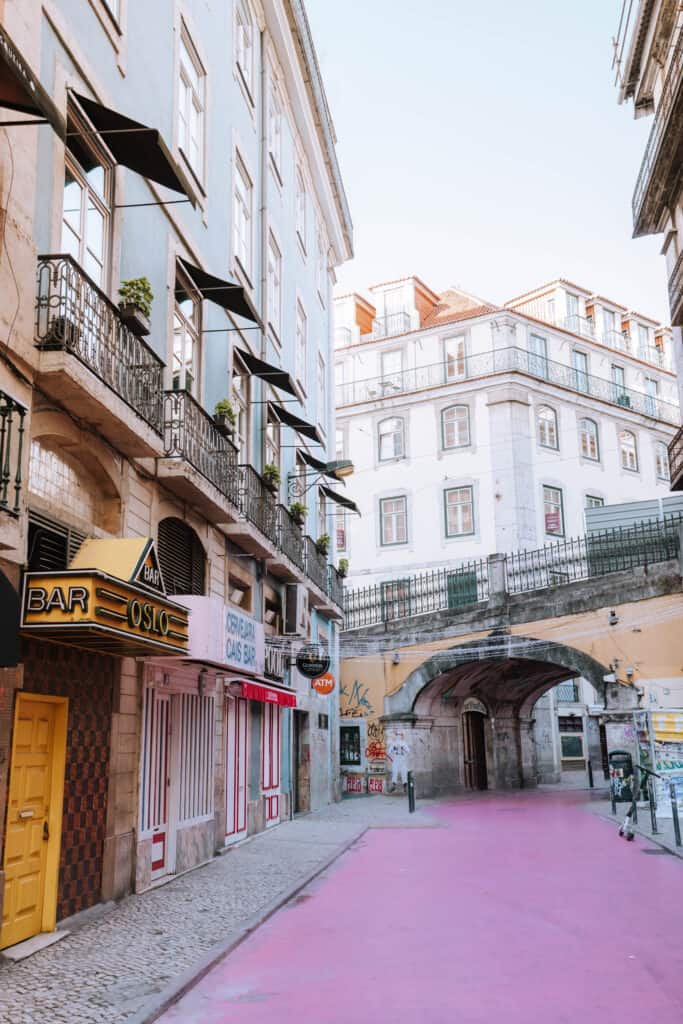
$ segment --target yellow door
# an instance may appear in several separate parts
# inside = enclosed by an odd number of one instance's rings
[[[55,926],[66,729],[66,700],[18,694],[15,714],[4,859],[5,887],[0,948],[8,947]]]

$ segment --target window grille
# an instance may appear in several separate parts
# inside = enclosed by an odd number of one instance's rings
[[[179,821],[186,821],[207,816],[213,813],[214,707],[214,697],[201,697],[196,694],[181,694],[176,697],[178,702],[179,756],[180,781],[179,802]]]

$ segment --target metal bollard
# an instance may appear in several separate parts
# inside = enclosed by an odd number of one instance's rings
[[[590,760],[588,760],[587,764],[589,788],[594,788],[594,782],[592,764]]]
[[[648,774],[648,793],[650,809],[651,823],[651,829],[653,834],[658,834],[655,805],[654,800],[654,788],[651,777]]]
[[[633,790],[633,811],[632,820],[634,824],[638,824],[638,818],[637,801],[640,790],[641,783],[640,776],[639,767],[635,765],[632,782]]]
[[[415,782],[412,770],[407,772],[407,785],[409,808],[409,813],[413,813],[415,810]]]
[[[675,784],[672,781],[669,785],[669,790],[671,802],[675,842],[676,846],[681,846],[681,835],[679,818],[677,801],[676,788]]]
[[[610,777],[610,788],[611,810],[612,814],[616,814],[616,799],[614,787],[614,781],[612,777]]]

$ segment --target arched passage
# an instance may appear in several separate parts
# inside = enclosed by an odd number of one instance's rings
[[[414,768],[422,793],[436,793],[468,788],[483,788],[483,779],[489,788],[511,788],[536,785],[536,759],[531,712],[538,698],[557,683],[582,676],[604,697],[608,668],[583,652],[562,644],[502,633],[435,653],[410,674],[399,689],[385,699],[385,731],[389,743],[393,729],[408,730]],[[467,719],[473,701],[479,701],[487,712],[480,723]],[[486,764],[466,764],[479,757],[481,740],[476,737],[482,730]],[[633,691],[616,683],[632,703]]]

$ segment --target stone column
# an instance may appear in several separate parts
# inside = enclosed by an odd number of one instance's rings
[[[512,703],[503,702],[497,705],[491,719],[493,742],[494,778],[489,780],[490,788],[503,789],[514,789],[522,787],[522,766],[519,718]]]
[[[507,598],[506,561],[505,555],[500,553],[493,553],[487,557],[489,593],[489,599],[488,603],[491,608],[498,608],[505,604]]]

